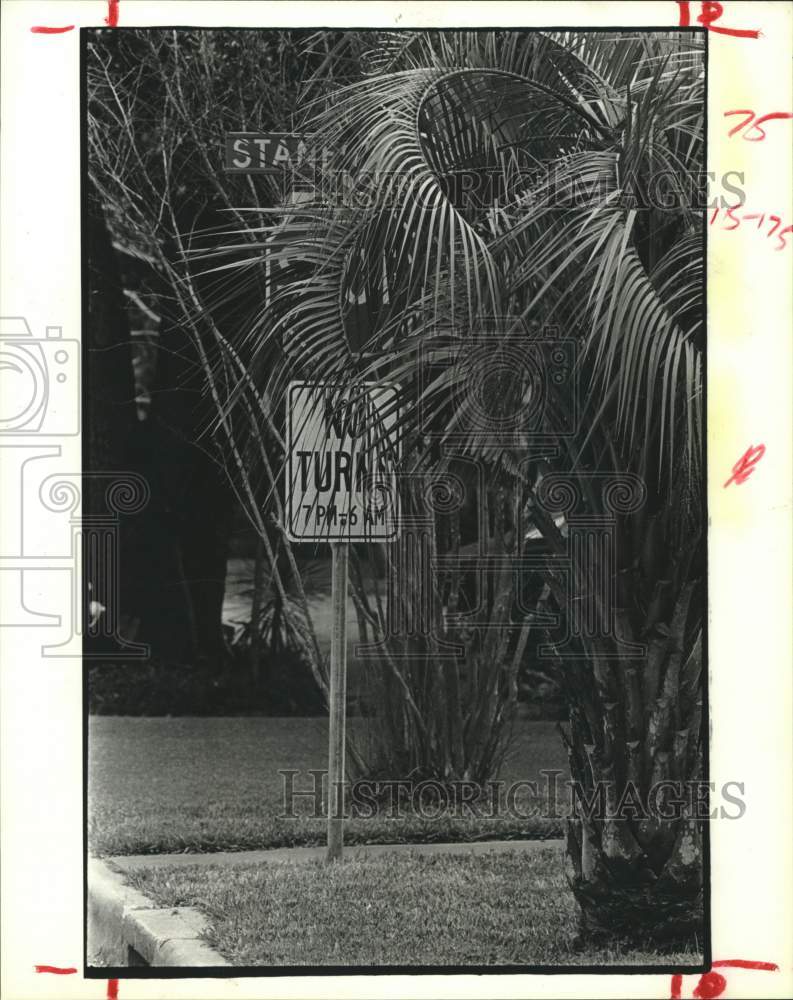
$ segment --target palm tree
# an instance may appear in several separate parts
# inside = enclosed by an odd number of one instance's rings
[[[283,208],[277,225],[250,229],[233,262],[246,281],[266,254],[281,267],[281,283],[240,345],[248,370],[231,402],[243,398],[253,384],[275,407],[291,377],[332,380],[346,390],[364,380],[397,382],[401,388],[398,422],[405,471],[437,476],[462,460],[480,462],[492,490],[487,535],[499,535],[501,555],[519,560],[531,538],[541,538],[540,577],[531,608],[490,574],[491,602],[519,612],[515,628],[546,630],[545,655],[557,671],[569,703],[568,751],[577,793],[567,836],[568,876],[581,909],[582,932],[664,941],[701,933],[703,861],[700,824],[688,806],[663,815],[627,808],[634,790],[643,803],[661,783],[696,781],[703,766],[701,651],[704,619],[702,214],[695,202],[703,155],[703,43],[696,31],[644,34],[485,32],[348,33],[335,41],[312,84],[301,126],[315,142],[315,193]],[[321,87],[322,76],[337,65],[360,67],[355,78]],[[461,594],[460,582],[439,592],[447,617]],[[490,659],[505,658],[508,646],[495,642],[486,647]]]

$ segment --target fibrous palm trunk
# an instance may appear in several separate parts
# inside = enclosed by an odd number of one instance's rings
[[[571,812],[567,833],[567,875],[581,908],[581,936],[631,939],[653,945],[702,941],[703,905],[702,823],[708,803],[702,799],[702,695],[701,644],[703,615],[697,531],[689,531],[685,547],[671,532],[680,530],[680,509],[660,507],[651,517],[596,515],[596,492],[592,489],[581,505],[586,514],[578,518],[572,501],[568,502],[565,535],[538,512],[557,562],[546,578],[568,625],[567,641],[546,648],[556,659],[569,707],[570,735],[565,735],[571,767]],[[600,476],[637,489],[633,511],[645,503],[645,489],[638,477]],[[562,554],[566,559],[565,573],[558,571]]]
[[[642,672],[635,664],[621,670],[623,684],[633,688],[633,700],[642,699],[641,732],[631,732],[612,702],[602,703],[602,732],[591,734],[576,705],[571,710],[571,737],[568,746],[573,783],[573,813],[567,824],[567,877],[581,909],[581,935],[588,939],[606,936],[659,945],[701,942],[703,930],[703,863],[701,799],[697,793],[701,767],[700,727],[703,703],[698,694],[699,655],[697,647],[682,667],[682,625],[663,641],[651,646]]]

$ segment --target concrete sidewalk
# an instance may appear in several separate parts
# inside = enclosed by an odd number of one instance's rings
[[[325,846],[266,849],[253,851],[116,856],[103,859],[118,871],[125,872],[146,868],[205,866],[243,866],[270,863],[288,863],[324,860],[326,853]],[[474,842],[439,843],[351,845],[344,848],[344,859],[359,859],[393,853],[417,853],[421,855],[451,854],[456,855],[481,855],[514,851],[531,853],[544,846],[562,848],[565,842],[560,839],[541,840],[509,840]]]

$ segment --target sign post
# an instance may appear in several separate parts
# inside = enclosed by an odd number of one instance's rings
[[[349,542],[332,542],[331,546],[332,552],[332,626],[329,699],[329,742],[327,861],[341,859],[343,851],[343,830],[346,718],[346,603],[348,575]]]
[[[292,382],[287,391],[287,485],[286,492],[287,536],[294,542],[330,542],[332,554],[332,623],[329,702],[329,751],[327,813],[328,817],[327,860],[342,858],[346,735],[346,608],[350,542],[390,541],[398,535],[398,506],[396,492],[396,448],[388,438],[397,421],[397,388],[391,385],[359,383],[342,390],[334,383]]]
[[[332,624],[329,699],[329,732],[327,861],[342,858],[346,728],[346,604],[348,584],[349,545],[351,541],[391,540],[397,533],[397,506],[393,454],[384,442],[395,416],[395,387],[363,383],[354,388],[347,401],[337,399],[338,389],[331,384],[297,382],[289,385],[287,406],[288,430],[287,536],[293,541],[330,542],[332,554]],[[229,173],[280,175],[288,168],[296,174],[317,154],[310,147],[311,137],[294,133],[260,133],[236,132],[226,134],[224,168]],[[276,283],[268,247],[266,251],[266,282],[268,302]],[[375,419],[379,423],[378,434],[371,435]],[[371,448],[372,440],[378,441],[378,449]],[[382,405],[389,413],[377,412]]]

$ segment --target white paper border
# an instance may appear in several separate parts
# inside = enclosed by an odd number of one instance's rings
[[[709,317],[710,663],[711,779],[745,781],[747,813],[740,821],[712,823],[713,958],[741,958],[777,962],[779,973],[729,971],[729,997],[793,996],[793,951],[790,776],[793,763],[791,657],[791,372],[791,250],[775,253],[761,235],[744,228],[735,233],[709,231]],[[82,979],[82,673],[78,660],[41,659],[37,629],[2,629],[2,788],[3,994],[10,1000],[105,997],[105,981]],[[80,337],[80,258],[78,32],[47,36],[29,32],[32,24],[100,26],[108,8],[101,0],[17,1],[2,5],[2,315],[24,315],[38,337],[47,325],[62,325],[65,337]],[[761,29],[759,40],[741,39],[710,33],[710,170],[744,170],[747,201],[792,222],[790,123],[780,123],[761,144],[726,138],[724,110],[749,107],[759,113],[793,110],[790,63],[793,20],[790,3],[727,3],[720,24]],[[152,2],[121,0],[119,25],[362,26],[675,26],[678,22],[677,3],[366,3]],[[595,976],[575,974],[498,976],[363,976],[120,981],[119,998],[290,997],[664,997],[669,995],[668,975]],[[749,445],[763,442],[767,452],[746,484],[722,489],[732,465]],[[53,575],[36,594],[37,605],[55,609],[66,600]],[[80,468],[79,438],[61,439],[63,472]],[[78,967],[75,976],[36,975],[35,964]],[[698,977],[685,977],[682,996],[690,996]],[[19,485],[3,478],[3,499]]]

